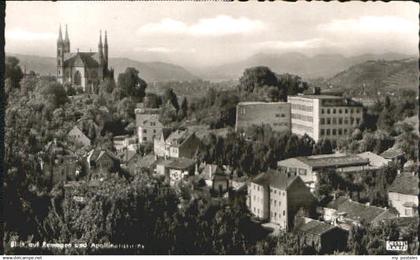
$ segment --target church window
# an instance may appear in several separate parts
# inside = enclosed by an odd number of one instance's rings
[[[73,81],[75,85],[81,85],[81,75],[79,71],[76,71],[74,75],[74,79]]]

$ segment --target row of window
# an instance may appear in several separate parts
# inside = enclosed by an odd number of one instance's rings
[[[331,135],[335,136],[336,135],[346,135],[350,133],[350,130],[346,129],[321,129],[320,131],[320,135],[327,135],[327,136]]]
[[[295,175],[296,176],[298,174],[302,176],[306,176],[307,175],[307,171],[306,169],[294,168],[290,167],[292,168],[287,168],[287,172],[288,172]]]
[[[147,129],[143,129],[143,133],[147,133]],[[153,133],[156,133],[156,129],[153,129]]]
[[[286,122],[281,122],[277,123],[273,123],[273,126],[286,126],[290,125]]]
[[[293,113],[292,114],[292,119],[298,119],[304,121],[311,122],[313,121],[313,117],[311,116],[304,115]]]
[[[270,216],[273,217],[274,215],[274,218],[277,218],[277,212],[270,212]],[[283,216],[285,216],[285,210],[283,210]],[[278,216],[281,217],[280,213]]]
[[[305,111],[313,111],[313,107],[309,105],[295,104],[292,103],[291,106],[292,109],[300,110]]]
[[[283,118],[287,116],[286,115],[282,113],[283,114],[275,114],[275,117],[279,118],[279,117]]]
[[[354,113],[360,113],[361,111],[361,109],[357,108],[349,108],[351,109],[346,108],[342,109],[342,108],[337,109],[335,108],[332,109],[328,108],[326,109],[322,108],[321,110],[321,114],[340,114],[345,113],[343,114]]]
[[[270,204],[274,206],[277,206],[277,200],[270,198]],[[279,199],[278,204],[278,206],[281,206],[281,202]]]
[[[329,124],[337,125],[335,124],[344,125],[348,125],[350,121],[351,126],[355,121],[358,124],[360,124],[361,119],[360,118],[356,118],[350,117],[352,118],[321,118],[320,120],[320,124],[323,125],[331,125]]]

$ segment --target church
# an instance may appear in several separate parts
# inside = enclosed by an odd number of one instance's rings
[[[58,82],[64,85],[70,85],[76,89],[81,88],[85,92],[91,93],[96,91],[99,84],[102,81],[106,78],[114,78],[114,72],[112,69],[108,69],[108,44],[107,33],[105,30],[104,45],[102,42],[102,31],[100,34],[98,48],[98,52],[79,52],[78,48],[76,52],[70,52],[70,42],[68,34],[67,25],[66,26],[64,41],[62,35],[61,27],[60,25],[57,46],[57,78]]]

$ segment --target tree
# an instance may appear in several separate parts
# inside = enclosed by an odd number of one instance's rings
[[[19,61],[20,60],[15,57],[11,56],[7,57],[6,56],[5,67],[5,79],[10,79],[12,89],[13,88],[19,88],[20,86],[20,82],[24,75],[19,65]]]
[[[106,78],[104,80],[100,82],[99,87],[99,93],[101,93],[105,92],[109,94],[113,92],[113,91],[116,87],[116,85],[114,79]]]
[[[247,68],[239,80],[240,84],[239,85],[239,90],[247,92],[253,92],[254,90],[263,86],[273,86],[277,87],[279,83],[277,78],[275,74],[267,67],[263,66],[259,66],[257,67]]]
[[[119,74],[118,79],[118,85],[122,92],[123,97],[127,96],[135,99],[136,100],[142,100],[145,95],[145,90],[147,86],[147,83],[137,75],[140,73],[134,68],[130,67],[126,69],[124,73]]]
[[[48,85],[43,89],[42,94],[46,100],[48,105],[53,109],[57,108],[65,104],[68,100],[67,94],[64,88],[61,84],[52,82],[46,84]]]
[[[179,109],[178,98],[176,94],[173,90],[172,88],[166,88],[162,97],[162,103],[165,105],[169,102],[177,112]]]

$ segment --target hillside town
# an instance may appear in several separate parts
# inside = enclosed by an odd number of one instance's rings
[[[417,254],[419,246],[417,235],[418,217],[418,92],[403,89],[395,95],[379,94],[375,96],[354,95],[345,89],[320,86],[293,74],[277,74],[267,66],[253,66],[246,69],[236,83],[226,88],[218,88],[218,83],[212,83],[199,94],[181,90],[190,83],[178,82],[175,88],[169,82],[161,92],[142,78],[142,72],[131,66],[117,76],[108,61],[114,47],[108,43],[114,32],[108,30],[100,31],[98,45],[87,53],[71,45],[71,27],[58,28],[56,56],[56,75],[43,75],[22,66],[18,58],[11,56],[6,57],[5,92],[5,205],[5,241],[87,243],[87,248],[46,249],[4,246],[10,254],[309,254],[367,255],[400,253],[387,251],[385,241],[406,241],[407,249],[403,254]],[[143,245],[139,247],[97,249],[91,245],[98,243]]]

